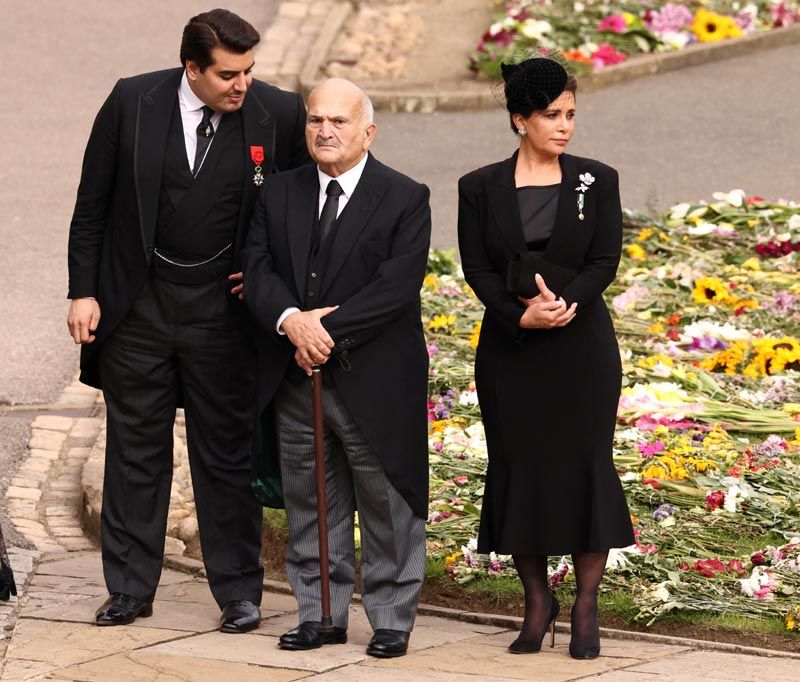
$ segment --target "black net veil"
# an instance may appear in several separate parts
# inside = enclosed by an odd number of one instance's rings
[[[516,51],[506,56],[501,64],[502,80],[492,81],[491,91],[497,102],[511,113],[519,113],[526,116],[534,110],[546,109],[563,91],[572,72],[567,61],[560,52],[532,48]]]

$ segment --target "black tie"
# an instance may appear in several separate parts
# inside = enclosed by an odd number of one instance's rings
[[[342,188],[336,180],[331,180],[328,184],[326,190],[327,197],[320,215],[320,237],[319,242],[320,246],[324,243],[327,237],[334,225],[337,219],[338,211],[339,198],[343,192]]]
[[[209,106],[202,106],[203,116],[201,123],[197,126],[197,140],[194,164],[192,174],[196,176],[199,170],[214,133],[214,129],[211,123],[211,118],[214,112]]]

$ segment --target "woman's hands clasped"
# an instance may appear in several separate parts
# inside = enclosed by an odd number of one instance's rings
[[[576,314],[577,302],[568,307],[563,298],[557,298],[553,292],[548,289],[543,278],[537,273],[534,278],[540,293],[536,296],[528,299],[520,297],[520,301],[525,305],[526,309],[519,322],[520,327],[530,329],[549,329],[557,327],[562,327],[570,323]]]

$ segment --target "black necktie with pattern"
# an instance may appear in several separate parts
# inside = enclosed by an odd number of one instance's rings
[[[197,140],[195,158],[192,172],[193,176],[196,176],[201,166],[206,153],[214,134],[214,129],[210,119],[214,113],[213,109],[207,106],[202,106],[203,116],[201,123],[197,126]]]

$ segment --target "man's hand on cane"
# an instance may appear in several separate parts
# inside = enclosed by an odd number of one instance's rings
[[[310,376],[312,366],[326,363],[335,344],[332,339],[321,323],[321,318],[337,309],[339,306],[334,306],[306,311],[300,311],[290,314],[283,322],[281,328],[296,348],[295,359],[298,365]]]
[[[69,332],[76,344],[89,344],[95,341],[95,332],[99,323],[101,315],[99,303],[93,298],[79,298],[71,300],[67,321]]]

